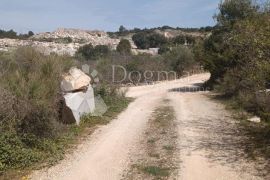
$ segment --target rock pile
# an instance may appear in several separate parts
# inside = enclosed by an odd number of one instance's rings
[[[60,28],[53,32],[43,33],[42,33],[35,35],[30,38],[33,40],[53,39],[66,38],[71,38],[72,40],[72,42],[83,44],[90,43],[94,46],[99,45],[106,45],[112,47],[112,48],[117,46],[119,43],[119,39],[114,39],[110,38],[106,32],[102,31],[90,31],[86,30],[72,29]]]
[[[60,55],[67,54],[73,56],[77,50],[80,46],[80,44],[76,43],[65,44],[61,44],[53,42],[43,42],[28,40],[9,39],[5,38],[6,39],[0,39],[0,51],[7,51],[15,49],[21,46],[30,46],[35,48],[39,51],[47,55],[48,55],[51,53],[56,53]]]
[[[29,40],[10,39],[4,38],[6,39],[0,39],[0,51],[8,51],[17,48],[21,46],[31,46],[35,48],[43,53],[47,55],[51,53],[56,53],[60,55],[67,54],[73,56],[80,46],[91,43],[93,46],[100,45],[106,45],[115,50],[120,41],[119,39],[114,39],[110,38],[106,32],[100,31],[92,31],[72,29],[59,29],[51,33],[42,33],[32,36]],[[69,43],[58,43],[53,40],[62,39],[65,38],[71,38],[73,42]],[[50,41],[52,42],[47,42],[46,40]]]

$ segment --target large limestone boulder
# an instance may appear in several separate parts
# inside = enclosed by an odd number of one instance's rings
[[[61,88],[64,94],[63,96],[64,100],[64,105],[62,111],[62,118],[63,122],[70,123],[75,123],[75,121],[78,125],[80,122],[81,117],[90,113],[93,113],[95,109],[95,104],[94,91],[90,83],[91,82],[91,78],[79,69],[75,67],[74,67],[70,69],[68,73],[63,76],[63,79],[61,83]]]
[[[63,121],[68,123],[72,123],[76,122],[77,125],[79,125],[80,121],[82,116],[85,115],[92,113],[94,113],[95,109],[95,104],[94,91],[90,84],[86,91],[82,91],[73,93],[68,93],[64,95],[64,99],[65,103],[62,112],[62,117]]]
[[[91,80],[91,78],[82,71],[79,69],[74,67],[70,69],[69,73],[63,76],[63,79],[61,83],[61,87],[62,91],[66,92],[70,92],[80,90],[87,88],[90,84]]]

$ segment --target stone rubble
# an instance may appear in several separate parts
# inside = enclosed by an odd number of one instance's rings
[[[35,48],[39,51],[47,55],[54,53],[61,55],[66,55],[74,56],[77,50],[82,46],[90,43],[94,46],[100,45],[104,45],[108,46],[112,49],[115,50],[121,39],[114,39],[110,37],[106,32],[102,31],[94,31],[73,29],[60,28],[53,32],[40,33],[33,36],[26,40],[12,39],[5,38],[0,40],[0,51],[9,51],[17,48],[23,46],[30,46]],[[154,48],[146,50],[137,49],[137,46],[133,43],[132,37],[126,37],[131,43],[133,55],[146,53],[152,55],[158,55],[158,49]],[[67,40],[67,38],[72,40],[71,43],[59,41],[56,40]]]
[[[119,39],[114,39],[110,38],[106,32],[100,31],[92,31],[72,29],[59,29],[51,33],[47,32],[48,33],[41,33],[33,36],[27,40],[11,39],[5,38],[0,40],[0,51],[8,51],[17,48],[21,46],[31,46],[35,48],[45,54],[56,53],[60,55],[67,54],[73,56],[80,46],[91,43],[93,46],[100,45],[106,45],[115,50],[120,41]],[[55,39],[60,39],[63,38],[71,38],[73,43],[64,43],[48,42],[43,41],[47,39]]]

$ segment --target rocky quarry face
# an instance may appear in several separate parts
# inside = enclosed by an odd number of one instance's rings
[[[111,49],[115,49],[120,41],[119,39],[114,39],[110,38],[106,32],[100,31],[92,31],[73,29],[66,29],[62,28],[53,32],[41,33],[33,36],[27,40],[9,39],[0,39],[0,51],[8,51],[16,48],[22,46],[31,46],[35,48],[45,54],[56,53],[61,55],[66,54],[73,56],[80,46],[90,43],[95,46],[98,45],[108,45]],[[67,40],[69,42],[63,42]]]

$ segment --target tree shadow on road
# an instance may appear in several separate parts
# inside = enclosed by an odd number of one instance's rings
[[[190,114],[190,120],[186,122],[180,122],[180,126],[184,126],[185,128],[194,130],[198,136],[189,139],[188,147],[181,147],[183,148],[187,148],[193,151],[201,150],[205,151],[207,155],[206,158],[213,162],[218,162],[219,164],[223,164],[234,169],[239,169],[243,172],[250,172],[259,177],[270,179],[270,128],[269,124],[257,124],[249,122],[246,120],[235,119],[230,112],[225,110],[224,106],[220,105],[220,102],[214,102],[212,99],[211,103],[214,104],[213,114],[206,115],[202,113],[201,115],[195,114],[197,115]],[[169,91],[172,92],[186,93],[188,91],[180,91],[176,88]],[[199,91],[189,91],[195,93],[202,93]],[[256,166],[249,166],[250,162]],[[196,104],[194,100],[194,108],[196,109]],[[239,167],[239,164],[244,165],[244,167]],[[209,101],[209,97],[206,97]],[[203,102],[197,102],[202,104]]]

